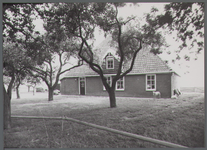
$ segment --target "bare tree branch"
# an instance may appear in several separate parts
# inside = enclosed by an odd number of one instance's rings
[[[135,52],[133,56],[131,64],[129,69],[124,72],[120,77],[121,78],[130,72],[133,68],[135,59],[136,59],[137,54],[142,48],[142,41],[140,38],[140,46],[139,47]]]
[[[46,86],[49,86],[49,82],[47,80],[47,74],[43,75],[45,74],[41,75],[39,74],[35,74],[30,70],[28,70],[29,74],[34,77],[36,78],[39,77],[48,85]]]
[[[133,20],[137,17],[135,16],[122,23],[124,25],[125,25],[132,20]]]

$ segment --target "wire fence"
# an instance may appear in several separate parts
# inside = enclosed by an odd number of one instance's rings
[[[188,148],[188,147],[177,144],[176,144],[169,142],[155,139],[139,135],[127,132],[114,129],[98,125],[86,122],[71,118],[65,116],[63,117],[55,117],[39,116],[11,116],[12,118],[29,119],[46,119],[61,120],[65,120],[74,122],[80,124],[92,127],[103,130],[114,133],[122,135],[129,137],[138,139],[140,140],[149,142],[160,145],[172,148]]]

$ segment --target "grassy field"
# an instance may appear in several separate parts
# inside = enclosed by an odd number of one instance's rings
[[[204,147],[204,94],[202,93],[190,93],[181,95],[178,99],[158,99],[154,100],[149,98],[139,98],[117,97],[117,108],[110,109],[108,97],[74,96],[58,95],[54,97],[54,101],[48,102],[46,93],[38,93],[34,96],[31,94],[26,93],[21,95],[22,99],[12,99],[12,115],[51,116],[58,116],[60,117],[64,115],[70,117],[80,120],[124,131],[170,142],[190,147]],[[115,134],[90,127],[67,121],[50,120],[42,119],[16,119],[12,118],[12,129],[4,131],[4,147],[7,148],[144,148],[142,147],[153,148],[162,147],[162,146]]]
[[[181,87],[181,91],[186,93],[193,92],[200,93],[204,93],[204,89],[205,91],[204,87]]]

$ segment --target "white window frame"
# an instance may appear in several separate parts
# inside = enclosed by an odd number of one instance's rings
[[[123,77],[123,88],[122,89],[118,89],[117,86],[117,82],[121,79],[117,80],[116,85],[116,91],[124,91],[125,89],[125,77]]]
[[[109,77],[110,79],[110,88],[112,84],[112,76],[108,76],[105,77],[108,78]],[[103,86],[103,90],[106,91],[104,84]],[[107,83],[108,83],[108,82],[107,81]]]
[[[106,69],[114,69],[114,57],[112,56],[107,56],[106,59]],[[112,68],[108,68],[108,61],[111,60],[113,61],[113,67]]]
[[[156,74],[146,74],[146,91],[156,91]],[[154,76],[154,84],[155,88],[153,89],[148,89],[147,87],[148,83],[147,85],[148,80],[147,77],[150,76]]]

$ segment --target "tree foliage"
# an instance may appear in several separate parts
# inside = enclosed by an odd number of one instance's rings
[[[3,45],[3,67],[4,67],[3,71],[3,75],[9,77],[15,81],[11,80],[10,81],[9,85],[12,84],[10,85],[12,86],[8,86],[7,92],[9,97],[11,98],[11,92],[13,85],[14,82],[18,84],[21,84],[21,81],[25,78],[28,73],[28,68],[30,68],[34,65],[29,57],[27,57],[26,52],[26,51],[21,44],[14,44],[14,43],[10,41],[11,42],[4,42]],[[13,83],[11,82],[13,81]]]
[[[11,78],[7,90],[6,90],[4,85],[3,84],[4,94],[4,129],[10,128],[11,126],[11,103],[10,105],[11,99],[12,87],[14,82],[17,75],[25,76],[27,67],[30,67],[30,65],[33,65],[30,60],[26,55],[23,43],[33,36],[34,30],[34,26],[32,23],[32,21],[34,17],[34,8],[36,4],[28,4],[20,3],[22,4],[14,3],[3,3],[3,58],[3,75]]]
[[[35,27],[32,21],[34,20],[36,16],[34,7],[35,8],[37,4],[35,3],[12,3],[3,3],[3,37],[7,37],[7,40],[14,41],[12,42],[18,41],[18,42],[22,41],[22,37],[24,37],[23,39],[25,40],[29,38],[34,32],[34,27]]]
[[[154,17],[153,12],[159,11],[157,9],[153,8],[151,13],[147,15],[147,19],[148,21],[151,25],[156,30],[160,28],[168,29],[170,33],[176,31],[177,33],[177,40],[181,40],[182,44],[179,46],[180,50],[187,47],[189,48],[194,47],[196,42],[197,52],[198,54],[204,47],[204,40],[203,42],[204,34],[204,3],[202,2],[194,3],[196,2],[174,2],[169,4],[165,5],[165,10],[163,14],[155,15]],[[188,58],[187,55],[186,58]]]
[[[12,88],[16,77],[16,82],[17,80],[17,79],[24,78],[27,73],[26,68],[31,65],[31,61],[30,60],[25,54],[25,52],[21,45],[22,44],[17,45],[10,41],[11,42],[6,42],[5,43],[6,39],[3,44],[3,75],[9,77],[10,79],[7,90],[6,90],[4,85],[3,84],[4,94],[4,128],[6,129],[11,127],[11,106]]]
[[[28,75],[27,75],[26,79],[24,80],[26,80],[26,84],[28,87],[28,92],[30,92],[30,87],[34,88],[33,89],[33,95],[35,95],[35,88],[38,83],[41,83],[41,78],[36,77]]]
[[[72,36],[66,36],[66,32],[64,28],[61,27],[62,22],[59,20],[54,22],[54,20],[55,14],[53,17],[49,15],[53,14],[52,10],[47,13],[46,11],[48,6],[49,7],[52,5],[44,5],[44,9],[42,10],[41,11],[41,7],[37,7],[36,10],[40,16],[44,21],[44,28],[46,32],[44,35],[39,35],[34,39],[29,40],[26,44],[28,56],[36,62],[36,66],[31,69],[33,70],[29,72],[32,76],[41,78],[46,84],[48,87],[49,96],[48,98],[49,100],[53,100],[53,91],[58,83],[60,75],[72,69],[81,65],[78,61],[75,63],[73,63],[72,67],[64,69],[63,67],[67,65],[72,58],[78,58],[77,55],[77,46],[76,41],[75,43],[76,38]]]
[[[4,75],[9,76],[14,76],[18,74],[18,76],[25,77],[26,75],[26,68],[30,68],[33,64],[31,61],[31,59],[27,57],[26,52],[27,51],[25,48],[24,43],[27,39],[33,35],[34,31],[34,26],[32,22],[32,21],[35,17],[35,12],[34,8],[37,4],[31,4],[19,3],[21,4],[15,3],[3,3],[3,62],[4,72],[3,70]]]
[[[45,45],[43,43],[43,46],[41,43],[41,51],[39,48],[39,53],[33,49],[30,49],[30,52],[34,52],[38,54],[33,55],[29,54],[36,63],[36,65],[29,71],[31,76],[41,78],[46,84],[48,86],[49,92],[54,90],[54,89],[58,83],[60,75],[72,69],[81,65],[79,62],[74,63],[72,64],[73,66],[69,68],[62,68],[65,66],[69,64],[70,59],[74,58],[75,56],[75,52],[73,51],[75,47],[73,47],[73,42],[66,40],[67,41],[62,41],[57,44],[56,42],[57,42],[53,36],[54,35],[47,35],[44,39],[44,41]],[[49,100],[53,100],[53,94],[54,93],[50,94],[48,98]],[[45,46],[46,44],[47,46],[46,48]],[[37,58],[37,56],[41,56]]]
[[[3,45],[3,65],[4,69],[3,74],[6,76],[11,76],[15,74],[17,75],[17,74],[21,76],[21,77],[25,77],[27,73],[26,70],[26,69],[31,67],[33,65],[30,58],[26,56],[26,51],[21,44],[17,44],[10,42],[4,42]]]

